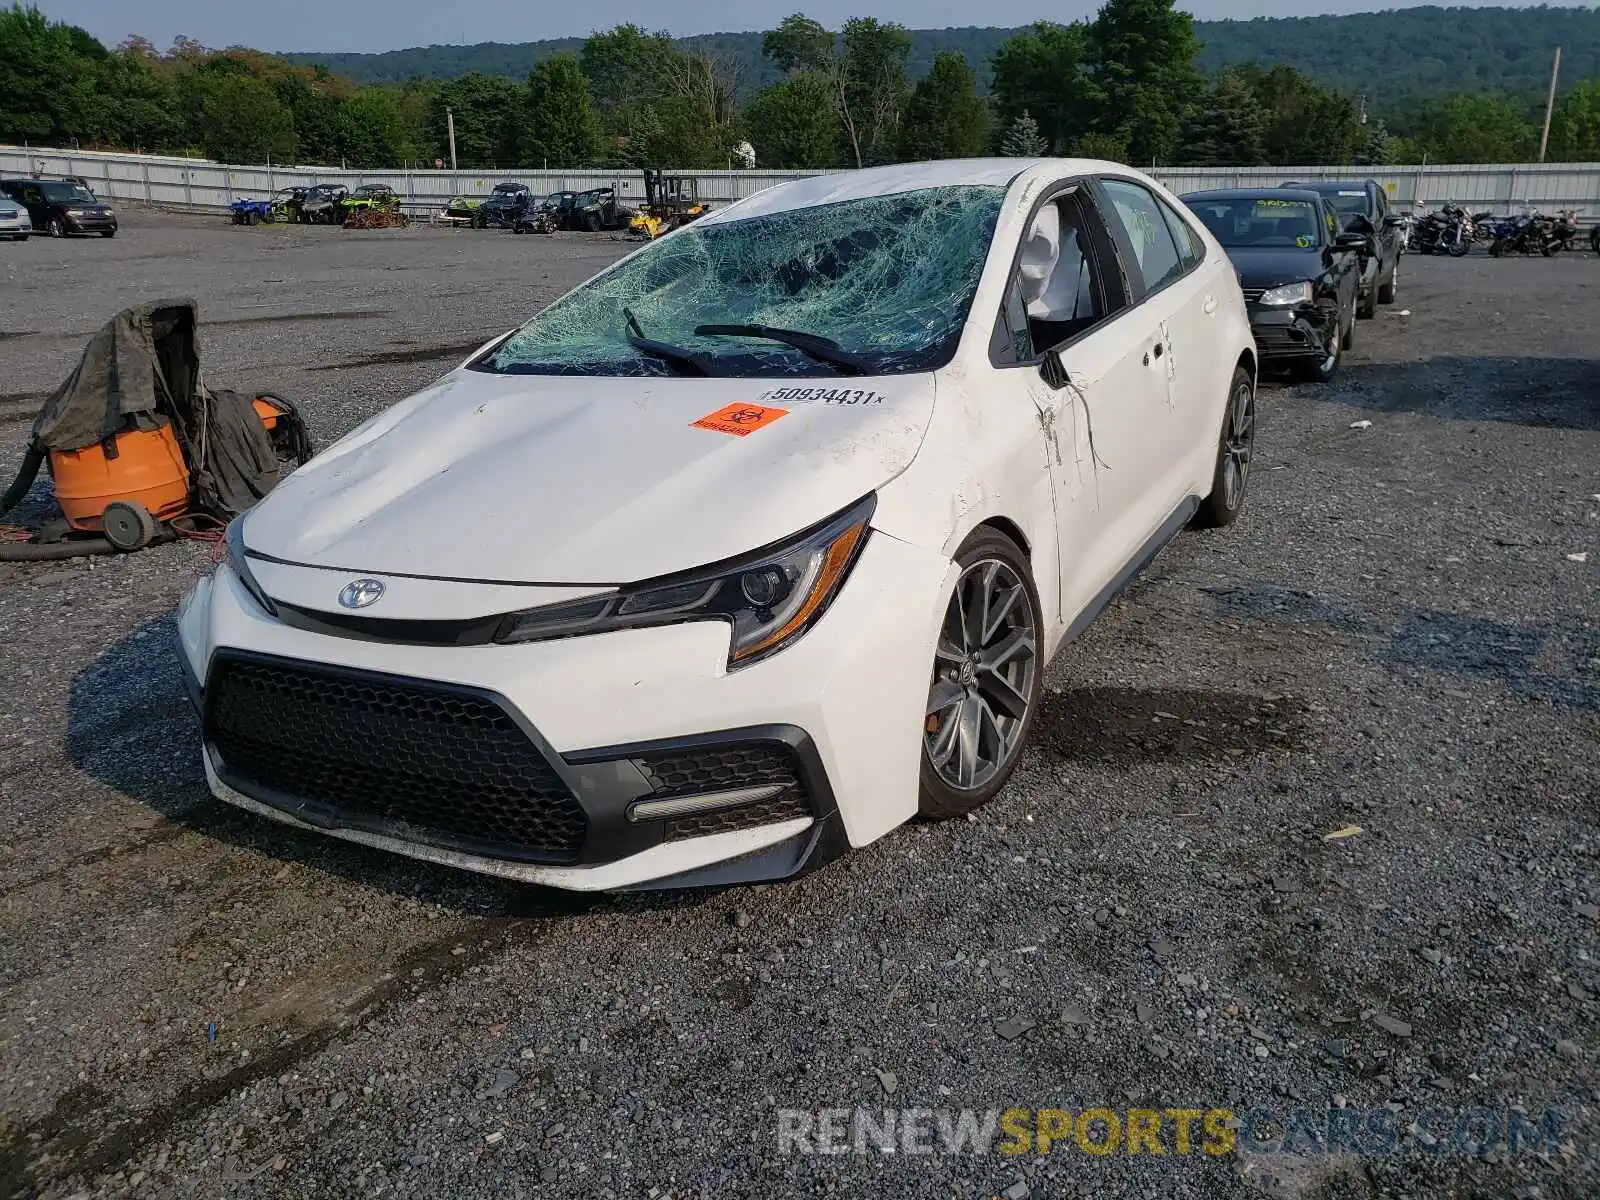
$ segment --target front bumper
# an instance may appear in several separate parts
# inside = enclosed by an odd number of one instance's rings
[[[1292,308],[1268,307],[1252,304],[1249,308],[1251,328],[1262,360],[1279,362],[1303,359],[1322,359],[1329,353],[1329,336],[1336,336],[1337,321],[1330,318],[1326,311],[1313,305],[1303,305]]]
[[[69,233],[91,233],[114,232],[118,231],[118,223],[115,215],[103,216],[95,215],[73,216],[67,213],[62,219]]]
[[[207,777],[217,797],[263,815],[418,858],[524,881],[584,891],[747,882],[789,876],[879,836],[916,812],[922,712],[949,560],[874,533],[826,615],[793,645],[756,665],[727,672],[728,627],[706,622],[515,646],[407,646],[290,627],[262,611],[226,565],[195,589],[179,614],[179,632],[187,686],[203,715]],[[478,784],[449,794],[419,816],[411,793],[463,761],[462,743],[421,730],[404,746],[366,752],[359,781],[317,774],[329,758],[320,745],[288,773],[289,789],[261,785],[266,774],[240,752],[216,681],[240,662],[288,672],[310,672],[430,696],[459,694],[507,715],[566,786],[566,796],[581,809],[582,837],[533,851],[453,819]],[[791,765],[799,787],[700,819],[641,818],[635,805],[681,794],[700,763],[775,755]],[[421,775],[385,775],[385,756],[412,759],[408,746],[420,746]],[[296,724],[296,710],[278,708],[268,715],[279,730]],[[317,741],[323,720],[298,725],[295,736]],[[729,776],[707,777],[709,792],[722,795]],[[360,803],[327,803],[330,790]]]

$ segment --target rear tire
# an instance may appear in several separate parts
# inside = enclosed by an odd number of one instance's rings
[[[954,560],[962,572],[948,601],[933,662],[920,751],[919,815],[931,819],[949,819],[969,814],[995,798],[1014,770],[1035,720],[1043,684],[1042,631],[1039,603],[1027,558],[1011,540],[992,528],[982,527],[968,538]]]
[[[1233,525],[1243,510],[1253,454],[1256,414],[1255,385],[1248,370],[1241,366],[1236,369],[1229,386],[1229,399],[1224,413],[1211,491],[1196,512],[1193,524],[1201,528],[1223,528]]]
[[[1392,305],[1396,300],[1397,296],[1399,269],[1398,255],[1395,264],[1390,273],[1388,281],[1378,287],[1377,298],[1379,303],[1385,305]]]
[[[1360,319],[1372,319],[1376,317],[1379,297],[1379,287],[1375,280],[1372,290],[1364,297],[1359,299],[1356,313],[1356,317]],[[1344,347],[1346,350],[1350,349],[1350,342],[1347,337]]]

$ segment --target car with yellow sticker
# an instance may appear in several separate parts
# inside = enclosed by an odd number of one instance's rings
[[[994,159],[911,164],[805,178],[761,191],[644,244],[295,471],[226,532],[227,560],[184,600],[177,626],[188,691],[201,712],[204,772],[216,796],[259,815],[405,855],[523,881],[586,891],[721,884],[786,878],[872,841],[912,818],[964,817],[1006,787],[1039,712],[1046,667],[1181,529],[1230,526],[1243,513],[1254,452],[1257,353],[1239,284],[1222,246],[1170,192],[1133,168],[1096,160]]]
[[[1327,382],[1336,374],[1344,353],[1352,348],[1361,281],[1360,254],[1368,239],[1363,234],[1342,232],[1334,210],[1319,193],[1304,189],[1232,189],[1186,194],[1182,200],[1226,250],[1236,269],[1248,308],[1254,337],[1264,363],[1286,369],[1305,380]]]

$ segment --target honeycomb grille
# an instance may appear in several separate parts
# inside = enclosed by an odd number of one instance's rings
[[[765,800],[729,809],[675,818],[667,822],[666,839],[670,841],[747,829],[813,815],[811,803],[801,775],[798,757],[789,746],[778,744],[745,744],[663,753],[634,760],[652,786],[651,800],[768,785],[781,785],[784,790]]]
[[[336,673],[305,665],[223,660],[210,687],[207,732],[230,781],[248,792],[253,785],[302,800],[347,823],[364,823],[408,839],[511,857],[569,861],[579,856],[588,826],[584,812],[562,779],[511,717],[488,697],[381,675]]]

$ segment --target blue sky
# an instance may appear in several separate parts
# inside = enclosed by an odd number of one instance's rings
[[[375,51],[438,43],[515,42],[580,35],[628,20],[681,35],[766,28],[797,8],[831,25],[850,15],[871,15],[917,28],[971,25],[1013,26],[1043,18],[1065,21],[1089,15],[1098,7],[1098,0],[799,0],[487,0],[267,0],[266,4],[229,0],[35,0],[49,18],[80,25],[109,45],[137,32],[164,49],[179,33],[214,47],[242,44],[265,50]],[[1368,11],[1417,5],[1366,0],[1191,0],[1182,6],[1203,19]],[[1547,0],[1557,6],[1582,7],[1592,0]],[[1480,0],[1443,0],[1482,7]],[[1513,0],[1497,0],[1499,5],[1524,6]]]

